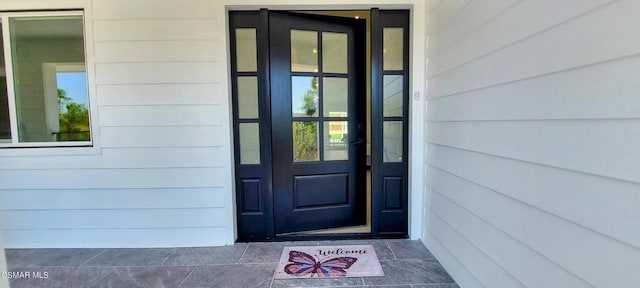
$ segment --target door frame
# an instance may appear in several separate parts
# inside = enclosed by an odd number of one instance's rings
[[[427,29],[427,7],[430,3],[423,0],[352,0],[351,5],[339,0],[325,0],[321,5],[300,3],[294,4],[287,0],[222,0],[218,4],[224,13],[220,18],[224,20],[224,24],[221,28],[226,36],[223,41],[227,51],[226,57],[220,59],[221,63],[228,70],[221,76],[221,86],[227,89],[227,103],[222,103],[228,106],[226,135],[230,135],[229,140],[223,148],[228,151],[227,162],[231,167],[235,167],[234,155],[234,134],[232,113],[231,68],[231,58],[229,28],[229,11],[257,10],[264,8],[275,10],[369,10],[373,8],[385,9],[402,9],[409,10],[410,16],[409,28],[410,33],[409,46],[409,91],[410,95],[408,120],[409,118],[408,168],[409,238],[414,239],[425,238],[422,234],[424,204],[427,205],[428,199],[424,199],[425,179],[424,171],[426,146],[424,142],[426,123],[426,103],[424,95],[426,94],[426,70],[427,58],[426,51]],[[236,217],[237,213],[235,184],[236,180],[235,169],[230,169],[225,185],[231,188],[226,192],[225,199],[228,220],[226,244],[233,244],[238,237]]]

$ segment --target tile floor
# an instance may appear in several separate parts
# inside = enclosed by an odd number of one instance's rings
[[[11,281],[11,288],[28,287],[32,288],[41,287],[53,288],[90,287],[154,288],[167,287],[192,288],[197,287],[230,287],[234,288],[249,287],[264,288],[275,287],[384,287],[407,288],[459,288],[439,263],[419,241],[401,240],[350,240],[348,241],[318,241],[239,244],[223,247],[119,249],[7,249],[6,253],[9,271],[29,271],[33,277],[29,279],[15,279]],[[321,245],[346,245],[344,244],[363,245],[370,244],[374,246],[386,276],[378,277],[326,279],[273,280],[274,271],[284,246]],[[48,273],[48,279],[33,279],[34,272]]]

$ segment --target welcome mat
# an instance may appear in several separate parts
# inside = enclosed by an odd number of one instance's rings
[[[384,274],[373,245],[346,245],[344,246],[314,246],[292,247],[285,247],[274,275],[274,279],[320,278],[341,277],[361,277],[384,276]]]

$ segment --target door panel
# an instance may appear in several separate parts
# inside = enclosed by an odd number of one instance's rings
[[[294,176],[294,197],[295,205],[294,210],[306,208],[318,208],[322,207],[329,208],[336,205],[347,205],[349,201],[349,196],[348,173],[342,173],[340,174],[310,175],[302,176]]]
[[[408,233],[408,139],[409,85],[409,13],[405,10],[382,10],[372,9],[371,16],[372,25],[371,32],[372,76],[372,183],[372,237],[406,237]]]
[[[271,76],[274,207],[275,234],[364,224],[366,211],[364,207],[365,197],[365,145],[364,92],[365,83],[361,83],[364,65],[358,65],[358,59],[356,50],[365,46],[356,44],[356,34],[364,31],[364,25],[353,19],[274,12],[269,12]]]
[[[273,220],[273,214],[271,140],[271,120],[269,75],[268,32],[268,13],[265,9],[260,11],[236,11],[230,13],[231,73],[232,92],[234,96],[232,100],[234,119],[234,148],[236,152],[234,156],[235,163],[237,220],[239,241],[262,241],[274,239]]]

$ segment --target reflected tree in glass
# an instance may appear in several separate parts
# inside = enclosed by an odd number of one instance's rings
[[[319,161],[318,134],[318,122],[314,121],[293,121],[293,134],[294,162],[311,161]],[[310,88],[306,91],[301,108],[307,117],[312,117],[317,112],[318,108],[317,97],[318,91],[317,89],[318,81],[317,77],[313,77]]]
[[[58,88],[59,120],[60,126],[60,130],[57,141],[90,141],[89,112],[85,104],[77,103],[70,97],[68,97],[66,91],[63,89]]]

